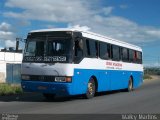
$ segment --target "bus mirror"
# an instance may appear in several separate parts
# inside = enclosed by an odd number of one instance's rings
[[[83,40],[80,38],[76,39],[78,40],[78,46],[82,51],[83,47]]]

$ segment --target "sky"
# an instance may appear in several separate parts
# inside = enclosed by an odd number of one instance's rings
[[[123,41],[137,45],[143,48],[143,62],[145,66],[160,66],[160,4],[160,0],[31,0],[33,1],[25,0],[0,0],[0,48],[9,47],[14,47],[16,38],[19,37],[25,39],[29,31],[38,29],[55,28],[59,28],[76,27],[84,29],[114,38]],[[22,41],[20,45],[23,48],[24,45]]]

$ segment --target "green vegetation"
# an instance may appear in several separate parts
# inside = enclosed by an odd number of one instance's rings
[[[144,70],[144,80],[147,79],[152,79],[152,77],[150,76],[155,75],[160,75],[160,68],[158,67],[145,67]]]
[[[151,75],[147,74],[144,74],[143,78],[144,80],[147,79],[152,79]]]
[[[160,68],[156,67],[158,68],[154,67],[149,67],[147,68],[148,67],[144,68],[144,72],[145,74],[154,75],[160,75]]]
[[[22,93],[22,90],[20,86],[18,85],[2,84],[0,84],[0,95],[7,95],[18,94]]]

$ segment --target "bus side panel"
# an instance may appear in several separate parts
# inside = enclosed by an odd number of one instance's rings
[[[119,89],[124,89],[128,87],[128,82],[129,84],[130,77],[132,74],[132,72],[130,71],[121,71],[122,79],[123,82],[121,84],[121,88]]]
[[[125,88],[125,79],[126,81],[125,76],[123,73],[123,71],[111,70],[110,72],[109,70],[110,78],[109,78],[111,81],[111,90],[115,90]]]
[[[128,83],[131,75],[132,77],[133,75],[133,87],[135,88],[139,87],[142,83],[143,82],[142,77],[142,72],[134,71],[111,71],[109,72],[110,76],[109,78],[111,81],[111,90],[113,90],[124,89],[128,87]]]
[[[132,87],[136,88],[141,85],[142,81],[142,72],[131,71],[115,70],[99,70],[91,69],[76,69],[75,68],[74,73],[72,80],[72,90],[71,95],[82,94],[86,93],[87,89],[87,85],[89,80],[91,76],[95,76],[97,79],[98,84],[98,88],[97,92],[107,91],[112,90],[124,89],[128,87],[128,85],[129,79],[131,75],[133,76],[134,86]]]
[[[73,86],[74,86],[73,90],[73,94],[82,94],[86,93],[87,89],[87,85],[89,80],[92,76],[95,76],[97,80],[98,86],[97,92],[107,91],[111,89],[110,86],[111,80],[110,82],[108,71],[104,70],[99,70],[83,69],[75,69],[74,72],[74,76],[72,82]]]
[[[91,77],[91,76],[95,76],[97,79],[98,81],[99,72],[94,70],[82,69],[76,69],[74,70],[74,74],[73,78],[72,83],[74,87],[73,88],[73,94],[82,94],[86,93],[87,89],[88,82]]]
[[[98,81],[98,90],[97,91],[99,92],[103,91],[107,91],[111,89],[110,87],[111,85],[110,86],[111,82],[111,81],[109,77],[109,71],[105,70],[101,70],[100,72],[99,70],[99,77],[97,81]]]
[[[140,86],[143,82],[143,72],[133,72],[133,79],[134,83],[133,81],[133,87],[136,88]]]

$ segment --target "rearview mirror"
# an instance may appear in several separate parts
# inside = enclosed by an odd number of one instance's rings
[[[82,51],[83,47],[83,40],[81,38],[77,38],[76,40],[77,44],[77,48],[78,46]]]

